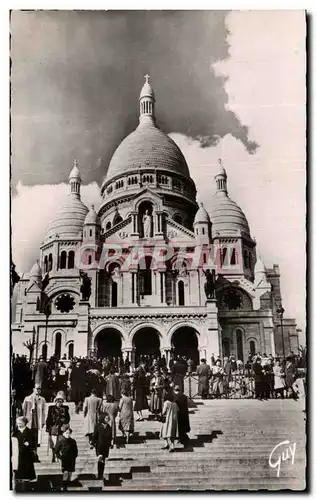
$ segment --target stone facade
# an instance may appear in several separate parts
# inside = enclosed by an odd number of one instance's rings
[[[226,170],[221,166],[215,179],[217,188],[210,215],[196,203],[196,189],[182,153],[172,140],[157,128],[154,113],[155,98],[151,87],[147,81],[140,95],[140,126],[117,148],[101,188],[102,202],[98,212],[85,206],[80,197],[81,176],[76,163],[69,177],[70,191],[68,200],[49,227],[40,249],[40,258],[28,275],[23,275],[17,286],[17,300],[12,332],[13,352],[26,353],[24,341],[34,341],[34,359],[43,354],[48,356],[117,356],[122,352],[128,354],[134,365],[141,354],[162,352],[168,360],[172,352],[193,357],[196,362],[203,357],[233,355],[245,361],[249,353],[282,354],[282,329],[285,340],[285,350],[297,352],[298,343],[295,320],[284,319],[281,327],[277,307],[281,304],[280,277],[278,265],[268,271],[256,254],[256,242],[251,236],[246,217],[236,203],[228,197]],[[206,270],[214,271],[216,282],[216,298],[207,298],[205,292]],[[83,270],[91,280],[91,293],[88,300],[83,301],[80,289]]]

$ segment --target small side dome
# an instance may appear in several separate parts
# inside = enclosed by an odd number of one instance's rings
[[[86,226],[86,224],[90,224],[101,225],[100,219],[96,211],[95,210],[94,205],[92,205],[89,211],[86,216],[84,223]]]
[[[42,277],[42,270],[40,266],[38,261],[36,261],[34,265],[32,267],[30,271],[29,276],[31,278],[41,279]]]
[[[264,264],[260,257],[259,256],[256,262],[254,270],[255,274],[260,273],[266,273],[266,269]]]
[[[194,224],[199,223],[210,223],[210,218],[205,208],[204,207],[202,202],[201,202],[198,210],[195,216],[194,223]]]

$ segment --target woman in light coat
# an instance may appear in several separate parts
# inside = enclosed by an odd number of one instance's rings
[[[85,434],[89,439],[90,448],[93,449],[92,441],[92,437],[97,421],[98,415],[101,409],[102,403],[102,399],[96,396],[96,389],[92,389],[90,396],[85,398],[84,403],[83,412],[84,410],[84,430]]]
[[[44,398],[40,394],[42,389],[37,385],[34,386],[33,393],[25,398],[22,406],[23,412],[23,416],[25,416],[28,422],[27,427],[31,429],[37,441],[37,446],[40,446],[42,439],[42,429],[45,423],[45,416],[46,402]]]
[[[282,399],[284,398],[285,380],[285,375],[283,370],[281,366],[280,365],[280,361],[276,360],[273,368],[274,378],[274,393],[275,399],[279,393],[280,394]]]
[[[163,405],[162,415],[165,416],[165,420],[162,426],[161,431],[161,438],[163,438],[165,442],[163,449],[169,449],[169,452],[174,452],[174,441],[178,436],[178,416],[179,408],[176,402],[173,401],[173,396],[169,395]]]
[[[133,401],[132,397],[128,396],[124,390],[122,390],[122,396],[119,403],[119,410],[120,414],[119,419],[119,428],[122,433],[124,438],[126,438],[126,442],[129,443],[130,433],[134,432],[134,420],[133,405]]]

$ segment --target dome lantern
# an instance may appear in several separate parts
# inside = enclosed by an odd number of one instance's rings
[[[139,119],[140,125],[155,125],[155,98],[153,89],[149,82],[150,77],[147,73],[144,77],[145,78],[145,82],[141,90],[139,101],[140,103],[140,117]]]
[[[223,167],[221,159],[218,160],[220,167],[219,171],[215,176],[217,191],[222,191],[226,193],[227,195],[227,176],[225,168]]]
[[[80,190],[81,182],[82,182],[77,160],[74,160],[73,163],[74,165],[72,171],[71,171],[69,176],[70,192],[74,197],[80,200]]]

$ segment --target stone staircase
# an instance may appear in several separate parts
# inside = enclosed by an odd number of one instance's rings
[[[124,444],[119,432],[118,446],[110,451],[109,459],[106,464],[104,482],[96,479],[96,460],[95,451],[89,449],[87,438],[83,436],[83,415],[74,414],[74,405],[70,402],[71,424],[79,451],[73,483],[69,486],[69,491],[136,491],[207,490],[256,490],[260,489],[277,490],[283,489],[300,490],[305,489],[305,470],[306,464],[305,441],[305,415],[302,401],[282,400],[259,401],[255,400],[209,400],[207,401],[195,401],[194,407],[190,408],[191,439],[190,448],[184,449],[182,445],[177,445],[174,454],[161,449],[163,444],[159,437],[161,424],[150,419],[143,422],[135,422],[135,432],[129,444]],[[38,476],[37,491],[61,491],[61,472],[59,463],[51,464],[51,455],[47,456],[47,434],[43,433],[43,445],[39,448],[39,456],[41,463],[35,465]],[[269,467],[269,456],[276,444],[289,439],[291,445],[296,442],[295,462],[288,460],[281,463],[280,477],[277,477],[277,469]],[[281,451],[285,451],[284,445]]]

